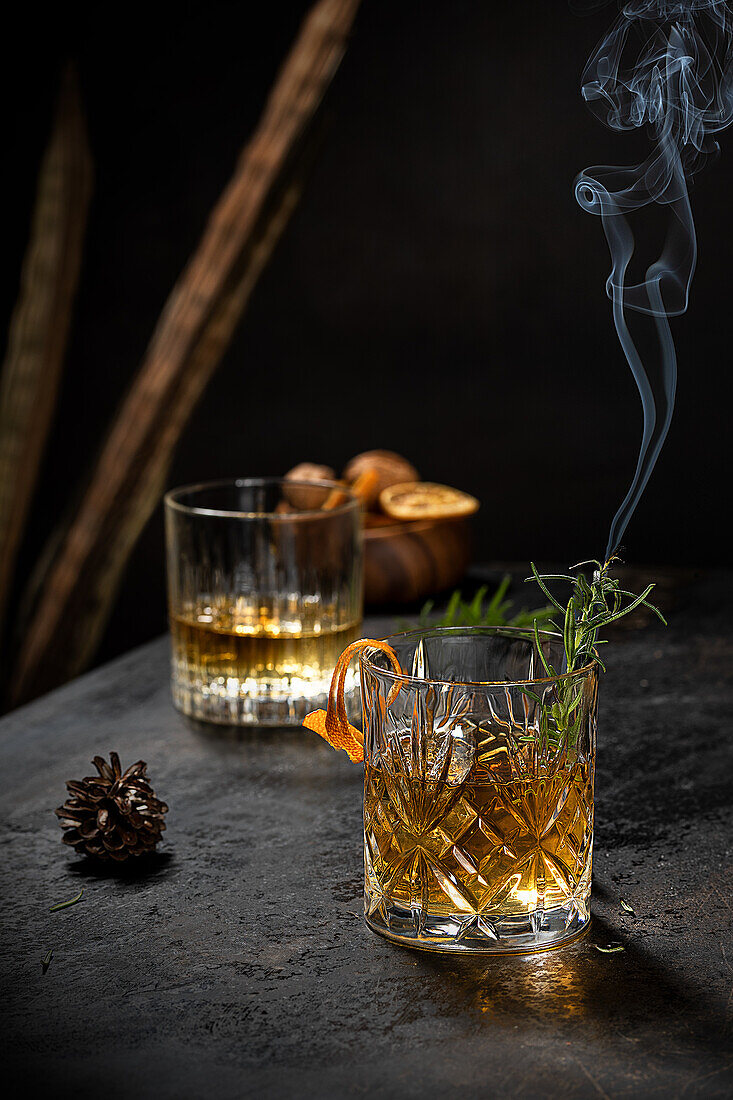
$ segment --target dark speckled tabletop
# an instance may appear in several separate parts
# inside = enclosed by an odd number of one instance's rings
[[[730,811],[733,692],[732,573],[695,578],[675,599],[670,626],[627,630],[605,652],[609,669],[601,683],[592,930],[585,940],[550,954],[499,959],[438,956],[401,949],[372,935],[362,920],[361,769],[305,731],[253,731],[239,737],[193,728],[171,708],[167,684],[167,641],[160,638],[0,721],[3,804],[3,1076],[18,1097],[40,1086],[52,1097],[425,1097],[431,1088],[440,1097],[723,1097],[732,1092],[733,950],[731,939]],[[171,804],[165,841],[151,868],[99,874],[64,847],[52,810],[63,800],[65,779],[88,774],[90,757],[115,747],[126,763],[144,757],[157,792]],[[53,915],[48,909],[84,886],[83,902]],[[600,954],[595,943],[622,941],[624,953]],[[369,620],[369,633],[387,632],[389,622]],[[40,963],[50,948],[55,955],[45,976]]]

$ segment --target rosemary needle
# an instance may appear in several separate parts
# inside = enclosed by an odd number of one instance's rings
[[[623,910],[633,916],[636,916],[635,911],[629,903],[627,903],[622,897],[621,902],[621,906]]]
[[[69,900],[50,907],[49,912],[56,912],[67,908],[79,902],[82,898],[84,892],[82,887],[78,895]]]
[[[616,942],[612,942],[606,945],[595,944],[595,949],[602,953],[612,953],[623,952],[625,949],[621,943]]]
[[[512,579],[511,574],[505,574],[501,582],[488,603],[484,602],[488,592],[488,585],[484,585],[479,588],[471,601],[463,601],[461,591],[457,590],[452,594],[444,614],[439,620],[431,620],[430,616],[435,602],[431,600],[423,605],[417,625],[421,627],[429,625],[431,628],[449,626],[507,626],[528,629],[532,629],[536,619],[542,628],[554,613],[554,608],[550,605],[530,611],[523,609],[517,612],[513,606],[513,600],[505,598]],[[411,629],[416,624],[407,624]]]
[[[42,967],[42,973],[45,974],[50,966],[51,961],[53,957],[53,951],[51,948],[41,963]]]
[[[655,585],[649,584],[639,596],[621,588],[618,580],[610,576],[610,570],[619,559],[613,554],[604,564],[596,560],[579,563],[571,568],[579,570],[582,566],[595,565],[590,583],[580,571],[576,574],[540,575],[534,563],[530,563],[532,574],[527,580],[535,582],[559,614],[548,624],[564,643],[566,668],[562,671],[573,672],[594,661],[603,669],[603,664],[594,647],[604,641],[597,638],[600,630],[642,606],[648,608],[666,625],[665,616],[647,599]],[[546,582],[563,580],[572,584],[572,594],[565,608],[551,593]],[[558,674],[545,655],[540,644],[539,631],[535,623],[535,636],[539,655],[548,677],[554,677]]]

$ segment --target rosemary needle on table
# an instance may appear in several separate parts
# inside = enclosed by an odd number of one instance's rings
[[[67,908],[79,902],[83,897],[83,887],[78,894],[73,898],[67,901],[51,906],[48,912],[56,912]]]
[[[54,950],[50,949],[44,959],[41,961],[42,969],[42,973],[45,974],[50,966],[51,961],[53,957],[53,951]]]

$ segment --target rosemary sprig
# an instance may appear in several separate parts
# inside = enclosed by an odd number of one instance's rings
[[[641,606],[649,608],[666,625],[664,615],[647,599],[655,585],[649,584],[639,596],[622,588],[617,579],[612,577],[609,572],[614,562],[619,560],[615,554],[605,562],[593,560],[578,563],[571,569],[578,570],[577,574],[540,574],[535,565],[531,563],[532,575],[526,581],[535,581],[558,614],[548,623],[563,640],[567,667],[564,671],[571,672],[594,660],[604,667],[597,654],[596,647],[606,642],[598,638],[599,631]],[[572,593],[565,608],[550,591],[547,582],[568,581],[572,586]],[[558,673],[541,649],[538,626],[535,621],[534,630],[537,649],[548,676],[557,677]],[[595,566],[590,583],[581,570],[588,565]]]
[[[480,626],[512,627],[533,629],[533,625],[536,621],[542,626],[549,621],[554,612],[553,606],[546,606],[532,610],[522,609],[512,613],[514,605],[513,600],[505,598],[512,579],[510,574],[505,574],[496,590],[486,603],[489,585],[482,585],[470,600],[463,601],[461,589],[454,591],[441,618],[436,621],[431,621],[430,617],[434,607],[434,600],[428,600],[422,607],[417,624],[403,624],[407,628],[415,625],[419,628],[431,627]]]
[[[82,899],[84,891],[82,887],[78,895],[69,900],[50,907],[49,912],[56,912],[65,909],[78,903]]]

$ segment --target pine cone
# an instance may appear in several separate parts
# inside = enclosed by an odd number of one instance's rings
[[[169,806],[157,799],[146,775],[147,764],[140,760],[122,773],[118,754],[110,751],[110,765],[102,756],[96,756],[93,761],[99,775],[65,783],[70,797],[55,811],[64,832],[63,841],[78,852],[104,860],[109,859],[120,861],[153,851],[165,827],[163,817]]]

